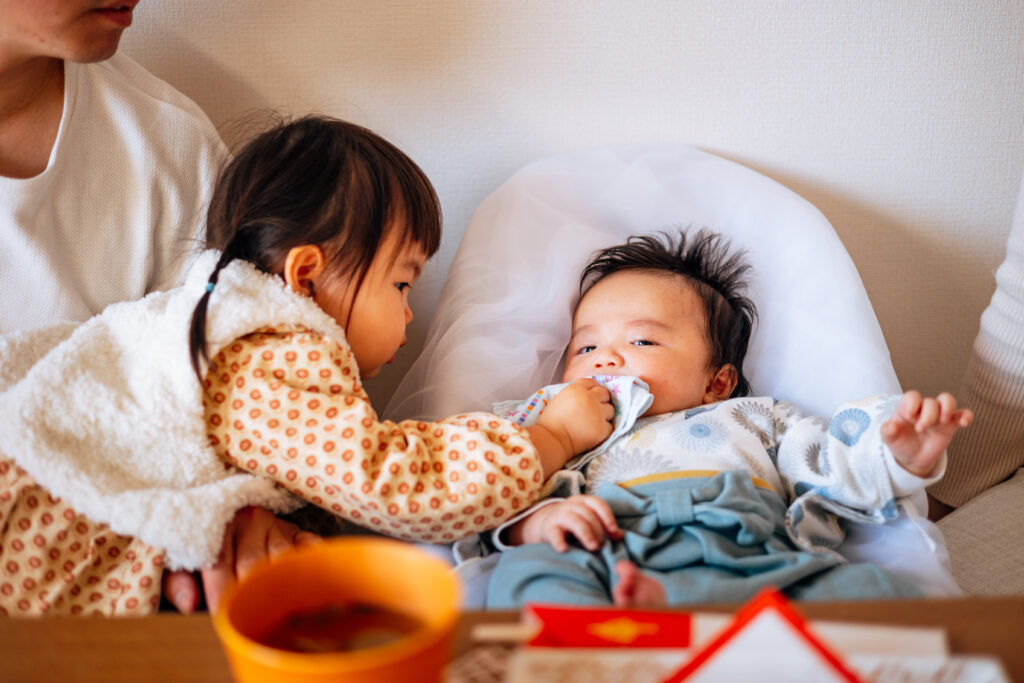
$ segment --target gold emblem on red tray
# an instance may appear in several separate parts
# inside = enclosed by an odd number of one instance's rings
[[[659,632],[659,628],[656,624],[637,621],[627,617],[618,617],[610,620],[588,624],[585,628],[587,633],[605,640],[622,644],[628,644],[636,641],[638,637],[655,635]]]

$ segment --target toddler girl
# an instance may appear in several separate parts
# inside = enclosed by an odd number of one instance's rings
[[[223,171],[207,213],[210,250],[197,259],[183,287],[112,307],[80,327],[61,326],[0,338],[0,447],[0,613],[15,615],[50,613],[142,614],[157,606],[163,568],[198,568],[216,559],[226,522],[244,505],[260,505],[279,512],[294,508],[300,498],[365,527],[404,539],[443,543],[496,525],[534,501],[545,476],[610,434],[612,411],[607,391],[591,380],[577,382],[545,411],[545,419],[526,430],[488,413],[472,413],[428,423],[380,421],[361,384],[378,373],[405,342],[409,290],[440,242],[441,219],[436,195],[426,176],[406,155],[370,131],[341,121],[311,116],[271,130],[251,141]]]

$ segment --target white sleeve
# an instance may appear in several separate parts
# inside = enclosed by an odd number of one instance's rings
[[[911,473],[898,464],[881,437],[881,426],[892,414],[899,400],[899,396],[880,396],[842,405],[830,419],[803,416],[792,404],[777,403],[775,410],[779,426],[778,468],[791,500],[813,493],[849,509],[873,517],[889,517],[895,510],[895,499],[909,496],[941,478],[945,465],[945,457],[932,477],[922,478]]]

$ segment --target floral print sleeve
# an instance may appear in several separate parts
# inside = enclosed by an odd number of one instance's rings
[[[777,457],[778,467],[792,499],[798,498],[809,492],[814,492],[840,505],[885,519],[895,516],[895,499],[913,494],[939,478],[922,479],[904,470],[896,461],[881,437],[880,425],[891,416],[899,400],[899,396],[877,396],[841,405],[831,419],[803,416],[794,404],[780,401],[775,406],[775,421],[779,439]]]
[[[403,539],[432,542],[449,542],[496,526],[536,500],[543,478],[538,454],[522,428],[488,413],[470,413],[432,422],[379,420],[360,382],[356,363],[347,345],[303,328],[266,329],[237,340],[217,353],[206,376],[204,401],[209,441],[220,457],[237,467],[270,478],[294,494],[359,525]]]

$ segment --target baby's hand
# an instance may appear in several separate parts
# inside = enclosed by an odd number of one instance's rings
[[[897,462],[906,470],[919,477],[926,478],[930,476],[956,431],[969,426],[973,420],[973,412],[967,409],[957,410],[955,397],[945,392],[934,398],[923,398],[918,391],[910,391],[905,393],[892,417],[880,426],[883,440],[890,448]]]
[[[601,547],[606,536],[615,539],[621,539],[622,533],[607,502],[594,496],[586,495],[574,495],[564,501],[540,507],[535,513],[523,520],[519,534],[513,534],[513,542],[528,543],[548,543],[559,552],[564,552],[568,549],[567,534],[575,537],[583,547],[590,551],[596,551]]]
[[[570,457],[591,450],[611,435],[614,412],[609,392],[592,378],[583,378],[574,381],[552,398],[539,417],[537,423],[551,431],[560,441]]]

